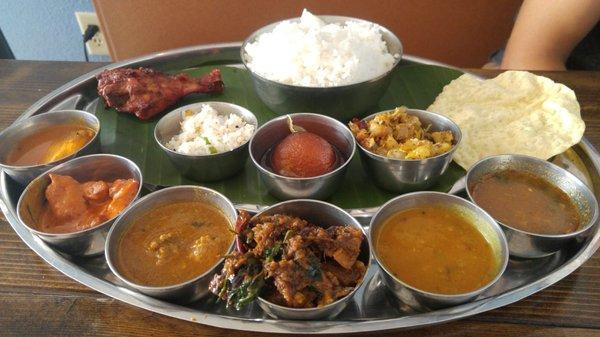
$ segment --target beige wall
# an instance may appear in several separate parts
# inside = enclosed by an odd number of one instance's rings
[[[406,53],[429,58],[463,67],[479,67],[485,63],[489,54],[503,45],[508,37],[520,0],[344,0],[306,0],[300,1],[278,0],[93,0],[108,42],[110,52],[114,60],[121,60],[157,51],[192,45],[220,42],[241,41],[253,31],[271,22],[286,18],[299,16],[304,7],[316,14],[331,14],[357,17],[379,23],[394,31],[403,42]]]

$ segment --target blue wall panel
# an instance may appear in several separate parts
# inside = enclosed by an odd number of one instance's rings
[[[78,11],[95,11],[90,0],[0,0],[0,27],[16,59],[31,60],[56,60],[79,61],[85,61],[81,35],[74,13]],[[110,61],[108,56],[90,56],[90,61]]]

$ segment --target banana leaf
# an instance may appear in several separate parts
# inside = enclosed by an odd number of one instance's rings
[[[153,132],[156,123],[164,113],[157,116],[149,121],[142,121],[133,116],[108,109],[100,100],[96,113],[101,123],[100,139],[102,152],[122,155],[132,160],[141,168],[145,183],[157,186],[169,186],[185,184],[200,185],[215,189],[227,196],[236,204],[270,205],[279,201],[269,194],[249,159],[244,170],[236,176],[219,182],[209,183],[199,183],[183,177],[170,162],[165,154],[154,141]],[[404,105],[410,108],[425,109],[430,105],[446,84],[461,75],[460,71],[436,66],[413,64],[403,64],[395,70],[389,89],[371,113]],[[225,93],[218,95],[192,94],[179,101],[173,108],[204,101],[222,101],[234,103],[245,107],[255,114],[260,125],[278,115],[265,106],[254,92],[249,74],[245,69],[226,65],[219,65],[226,86]],[[397,195],[375,187],[362,166],[357,152],[349,167],[343,183],[337,191],[328,201],[347,209],[374,207],[379,206]],[[455,181],[465,174],[464,170],[453,162],[447,171],[430,190],[448,191]],[[205,74],[216,66],[212,65],[180,71],[195,77]]]

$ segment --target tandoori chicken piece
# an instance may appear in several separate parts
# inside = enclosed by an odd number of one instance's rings
[[[106,70],[96,76],[98,83],[97,89],[100,96],[103,97],[108,107],[114,108],[118,111],[133,114],[143,120],[149,119],[161,112],[184,96],[193,93],[223,93],[224,86],[219,69],[214,69],[209,73],[199,78],[192,78],[185,74],[169,75],[152,69],[139,67],[138,69],[122,68]]]

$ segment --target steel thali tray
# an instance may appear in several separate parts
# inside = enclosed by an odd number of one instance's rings
[[[597,223],[593,232],[584,242],[574,243],[553,255],[542,259],[526,260],[511,259],[505,273],[497,284],[473,302],[445,309],[426,312],[416,312],[394,299],[381,282],[377,265],[372,274],[366,276],[365,283],[345,310],[333,320],[311,321],[288,321],[269,318],[255,303],[240,312],[227,310],[222,303],[216,303],[211,296],[185,306],[157,300],[130,290],[118,281],[108,268],[103,256],[91,259],[76,259],[58,253],[32,234],[17,220],[15,207],[22,188],[2,172],[0,176],[0,206],[11,226],[26,244],[49,264],[71,278],[99,292],[134,306],[176,318],[223,328],[251,331],[289,333],[341,333],[362,332],[421,327],[464,318],[516,302],[557,282],[578,268],[594,254],[600,245],[600,234]],[[98,103],[95,75],[104,69],[128,66],[140,66],[157,67],[163,70],[192,68],[200,64],[239,64],[239,43],[190,47],[164,52],[109,65],[86,74],[60,87],[31,106],[18,120],[51,110],[75,108],[95,112]],[[596,197],[600,199],[600,157],[597,150],[584,138],[582,142],[552,160],[577,175],[596,191]],[[351,214],[366,222],[376,209],[349,209]],[[405,60],[410,62],[446,66],[428,60],[404,55]],[[239,208],[255,211],[261,209],[262,205],[238,204]]]

